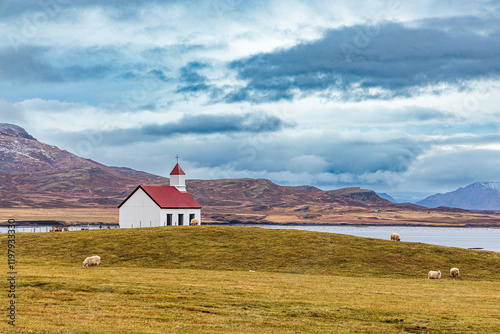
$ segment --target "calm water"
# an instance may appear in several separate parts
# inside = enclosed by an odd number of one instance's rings
[[[332,233],[337,233],[362,237],[366,237],[389,240],[392,232],[400,234],[402,242],[417,242],[445,246],[464,248],[481,248],[485,250],[500,252],[500,228],[454,228],[432,227],[385,226],[326,226],[314,225],[310,226],[298,225],[289,225],[285,226],[277,225],[256,225],[246,224],[243,226],[249,226],[266,228],[287,229],[296,229]]]
[[[500,252],[500,228],[454,228],[432,227],[387,226],[330,226],[312,225],[308,226],[304,225],[262,225],[246,224],[242,226],[282,229],[296,229],[321,232],[334,233],[389,240],[391,232],[400,234],[402,242],[416,242],[453,247],[468,248],[481,248],[485,250]],[[51,226],[22,226],[16,226],[16,233],[25,232],[33,232],[37,233],[51,231]],[[87,225],[69,226],[69,231],[87,229]],[[118,228],[118,225],[107,225],[103,224],[101,229],[114,228]],[[1,226],[0,233],[7,233],[7,227]],[[90,229],[100,229],[100,225],[90,225]]]

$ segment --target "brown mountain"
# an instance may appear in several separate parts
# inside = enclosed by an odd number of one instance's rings
[[[32,207],[63,207],[116,206],[139,184],[168,184],[169,180],[166,178],[126,168],[106,166],[92,160],[82,158],[53,146],[39,142],[20,127],[9,124],[0,124],[0,206],[5,207],[27,206]],[[258,179],[225,180],[188,180],[187,186],[190,193],[204,206],[256,206],[254,207],[277,206],[288,207],[310,203],[323,203],[364,207],[390,207],[395,205],[381,198],[372,191],[358,188],[349,188],[331,191],[324,191],[311,186],[302,186],[294,187],[277,185],[268,180]]]
[[[0,123],[0,206],[7,207],[29,206],[34,207],[72,207],[101,206],[115,206],[139,183],[156,184],[165,184],[168,180],[158,176],[125,168],[109,167],[88,159],[84,159],[64,150],[40,142],[31,136],[23,129],[14,125]]]

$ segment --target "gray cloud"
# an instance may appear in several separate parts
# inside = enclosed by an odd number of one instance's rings
[[[47,48],[29,46],[25,46],[17,49],[6,47],[0,49],[0,62],[3,66],[0,66],[0,78],[4,81],[12,81],[31,82],[35,81],[50,82],[59,82],[63,80],[57,70],[44,59],[43,55],[47,50]]]
[[[180,70],[180,80],[183,84],[178,87],[177,92],[186,93],[193,93],[215,89],[213,86],[208,84],[208,78],[205,76],[200,74],[199,71],[210,67],[207,63],[197,62],[191,62],[184,66]]]
[[[175,134],[204,134],[217,133],[246,132],[257,133],[261,132],[278,131],[286,125],[282,120],[277,117],[268,115],[261,113],[253,113],[255,114],[232,115],[184,115],[180,121],[173,123],[148,125],[141,128],[141,132],[150,136],[169,136]]]
[[[154,142],[175,136],[190,135],[194,135],[198,136],[202,135],[217,134],[260,133],[275,132],[292,125],[285,122],[279,118],[259,112],[237,115],[184,115],[179,121],[162,124],[148,124],[130,129],[119,129],[104,131],[86,131],[83,133],[64,133],[54,134],[58,141],[65,140],[69,142],[76,143],[85,139],[85,137],[98,138],[102,138],[100,145],[119,146],[142,142]]]
[[[361,26],[345,27],[329,31],[318,41],[298,45],[289,49],[263,54],[232,62],[229,67],[236,70],[240,79],[247,81],[247,86],[241,89],[237,89],[226,97],[226,101],[235,102],[245,99],[264,101],[290,100],[296,96],[295,89],[304,94],[333,90],[343,92],[345,99],[390,98],[397,96],[410,96],[416,93],[415,89],[441,83],[464,87],[467,80],[489,77],[497,78],[500,73],[500,26],[497,19],[483,19],[471,17],[457,17],[443,20],[437,19],[415,22],[416,28],[396,23],[387,23],[377,26]],[[370,88],[378,88],[384,91],[369,92]],[[464,24],[466,28],[457,28]]]
[[[257,133],[251,137],[244,135],[240,136],[220,137],[203,140],[196,139],[185,143],[185,149],[195,151],[196,160],[200,165],[213,168],[230,164],[235,170],[246,170],[255,172],[264,171],[271,173],[298,170],[305,172],[312,172],[336,174],[349,173],[356,175],[380,171],[401,172],[406,171],[416,157],[422,154],[430,145],[410,137],[404,138],[386,139],[378,138],[378,133],[364,134],[348,139],[344,139],[333,131],[325,131],[320,133],[308,132],[294,134],[289,132],[287,134],[270,132],[264,133]]]
[[[20,83],[54,83],[86,81],[90,80],[107,81],[109,85],[117,85],[112,82],[118,78],[129,80],[155,80],[159,82],[166,82],[171,80],[165,72],[169,69],[159,61],[150,62],[146,55],[136,51],[132,48],[115,46],[91,47],[77,47],[66,49],[62,47],[45,47],[25,45],[14,48],[10,47],[0,48],[0,62],[9,66],[0,66],[0,77],[4,80]]]
[[[201,167],[202,172],[197,176],[205,179],[212,178],[265,177],[281,184],[312,184],[325,188],[333,188],[346,186],[387,187],[391,179],[405,173],[427,149],[429,145],[421,142],[416,138],[400,138],[389,140],[378,138],[378,134],[359,135],[359,138],[344,139],[333,131],[319,134],[312,132],[294,134],[290,129],[284,133],[268,132],[253,133],[249,135],[244,133],[229,133],[212,136],[167,136],[159,143],[137,141],[130,145],[122,146],[101,146],[102,152],[94,156],[100,161],[116,164],[126,162],[127,166],[165,174],[169,172],[164,163],[179,153],[184,161],[182,166]],[[103,138],[107,144],[106,133]]]
[[[84,101],[91,104],[97,104],[103,102],[108,103],[124,100],[129,108],[155,104],[153,93],[172,81],[165,66],[159,63],[151,63],[141,55],[129,49],[111,46],[99,47],[77,47],[68,49],[51,47],[23,46],[15,48],[5,47],[0,49],[0,62],[10,66],[0,66],[0,97],[9,100],[17,100],[28,99],[34,96],[49,100]],[[130,104],[138,90],[147,94],[151,101],[140,100]],[[67,83],[72,83],[72,89],[68,89]]]
[[[0,77],[4,80],[21,83],[59,83],[69,81],[79,81],[91,79],[103,79],[114,70],[117,71],[111,63],[107,61],[112,55],[103,56],[95,60],[97,64],[88,64],[92,61],[92,57],[96,58],[99,56],[94,54],[95,50],[91,49],[85,51],[79,50],[77,52],[63,53],[60,57],[67,61],[73,62],[75,65],[61,66],[55,66],[54,63],[58,63],[61,59],[51,58],[48,54],[52,50],[48,47],[28,46],[25,46],[16,48],[6,47],[0,49],[0,63],[10,65],[0,67]],[[102,55],[108,51],[101,50],[97,53]]]

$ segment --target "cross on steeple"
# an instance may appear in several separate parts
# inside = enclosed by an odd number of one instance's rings
[[[180,157],[179,158],[178,153],[175,158],[176,158],[177,162],[177,165]]]

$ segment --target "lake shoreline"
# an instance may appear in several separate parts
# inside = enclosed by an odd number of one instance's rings
[[[431,244],[449,247],[456,247],[464,249],[480,250],[500,252],[500,247],[498,242],[500,239],[500,228],[496,227],[464,227],[432,226],[382,225],[373,226],[361,225],[299,225],[257,224],[239,224],[242,226],[275,229],[292,229],[326,233],[345,234],[360,237],[388,240],[391,233],[397,233],[401,235],[401,242],[411,242]]]
[[[500,229],[500,225],[485,225],[463,224],[458,225],[442,224],[403,224],[399,223],[395,224],[385,223],[375,224],[365,223],[367,224],[351,223],[323,223],[319,224],[313,223],[292,223],[258,222],[232,223],[203,223],[202,221],[202,225],[213,226],[238,226],[257,225],[268,226],[272,225],[283,226],[341,226],[364,227],[392,227],[390,226],[399,227],[428,227],[451,228],[496,228]]]
[[[428,227],[451,228],[500,228],[500,225],[494,225],[458,224],[450,224],[430,223],[426,224],[416,223],[379,223],[375,224],[371,223],[316,223],[290,222],[283,223],[269,222],[252,222],[250,221],[238,223],[234,222],[228,223],[217,223],[215,222],[203,223],[200,225],[211,226],[237,226],[256,225],[269,226],[273,225],[282,226],[339,226],[366,227]],[[33,220],[29,221],[16,221],[16,226],[44,227],[51,226],[71,227],[80,226],[100,226],[119,226],[119,223],[90,222],[88,223],[69,223],[62,221]],[[7,222],[1,222],[0,227],[6,227],[12,225]]]

